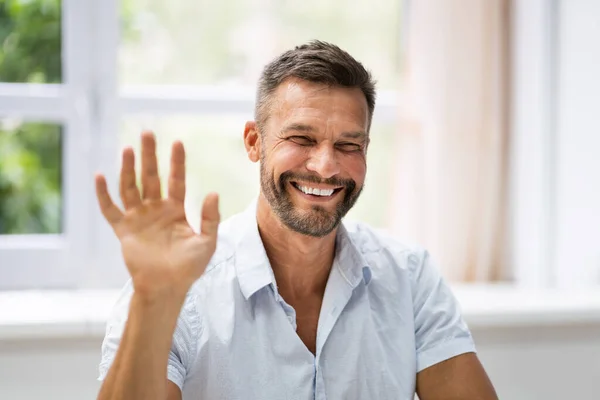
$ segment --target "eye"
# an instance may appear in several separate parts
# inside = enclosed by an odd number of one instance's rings
[[[339,143],[335,146],[340,150],[346,152],[351,152],[358,151],[362,150],[362,146],[360,144],[347,142],[341,142],[343,143]]]
[[[314,144],[314,140],[311,138],[307,136],[292,136],[288,137],[288,141],[289,140],[296,144],[303,146],[309,146],[313,144]]]

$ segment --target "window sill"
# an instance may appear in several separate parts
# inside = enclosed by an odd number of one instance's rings
[[[105,333],[106,323],[120,290],[37,290],[35,291],[16,291],[0,292],[0,340],[54,339],[75,338],[102,338]]]
[[[472,285],[453,285],[453,291],[462,307],[464,317],[470,328],[475,329],[510,327],[532,327],[555,326],[588,325],[600,325],[600,287],[593,287],[574,289],[531,289],[508,284],[474,284]]]
[[[454,285],[453,290],[461,305],[464,317],[471,329],[478,329],[507,327],[512,328],[527,327],[600,324],[600,290],[582,290],[574,291],[552,290],[528,290],[509,285]],[[0,292],[0,340],[21,340],[78,338],[101,339],[105,333],[105,324],[120,290],[73,290],[71,291],[28,291]]]

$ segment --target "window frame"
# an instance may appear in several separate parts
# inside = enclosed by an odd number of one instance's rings
[[[126,277],[126,270],[120,257],[119,244],[98,210],[93,184],[93,174],[99,170],[106,175],[111,193],[117,198],[117,185],[118,167],[114,161],[118,151],[118,134],[121,121],[129,116],[148,113],[167,115],[183,114],[200,116],[205,115],[244,113],[251,115],[254,103],[254,87],[242,87],[229,90],[206,86],[179,86],[157,85],[119,87],[118,74],[119,27],[119,0],[62,0],[62,44],[63,80],[61,84],[0,83],[0,116],[23,118],[27,122],[55,122],[63,125],[63,233],[56,235],[0,235],[0,289],[108,287],[121,285]],[[399,92],[395,91],[380,91],[374,121],[383,123],[395,121],[399,102]]]
[[[559,51],[556,40],[559,35],[558,17],[560,0],[534,0],[525,2],[512,0],[511,71],[511,113],[508,200],[510,209],[507,233],[510,253],[507,259],[512,271],[513,280],[519,285],[534,288],[556,287],[557,266],[555,259],[556,222],[556,195],[555,188],[557,159],[556,155],[558,99],[559,94],[557,90]]]
[[[91,52],[87,46],[90,41],[89,22],[93,19],[84,2],[73,0],[62,0],[61,23],[63,76],[60,84],[0,83],[0,117],[19,118],[27,122],[56,123],[62,125],[62,181],[63,233],[54,235],[0,235],[0,289],[49,288],[76,287],[81,269],[75,266],[84,263],[89,244],[85,234],[89,219],[89,191],[85,189],[88,179],[87,155],[91,153],[90,132],[91,111],[86,92],[89,81],[87,61]]]
[[[58,85],[0,83],[0,116],[21,117],[28,122],[55,122],[63,124],[63,203],[64,233],[60,235],[30,235],[0,236],[0,289],[111,287],[122,285],[127,273],[120,256],[118,243],[98,210],[93,185],[93,172],[100,171],[108,177],[110,192],[116,195],[118,170],[114,157],[118,151],[118,134],[121,121],[128,116],[142,113],[204,115],[253,112],[254,88],[240,88],[225,92],[210,87],[186,86],[118,86],[119,0],[62,0],[63,83]],[[554,284],[557,266],[552,263],[553,242],[556,235],[553,217],[555,198],[554,190],[556,90],[556,47],[558,0],[533,0],[527,3],[513,0],[512,55],[512,112],[509,197],[510,213],[508,234],[511,250],[509,260],[515,280],[520,284],[533,287],[546,287]],[[374,120],[383,123],[395,122],[402,100],[400,91],[380,91]],[[409,0],[404,0],[404,24],[408,22]]]

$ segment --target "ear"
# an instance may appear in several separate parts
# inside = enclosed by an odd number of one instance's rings
[[[258,162],[260,159],[260,134],[257,125],[255,121],[249,121],[245,123],[244,136],[244,143],[249,159],[253,162]]]

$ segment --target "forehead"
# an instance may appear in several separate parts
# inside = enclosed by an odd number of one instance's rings
[[[273,97],[271,116],[280,122],[292,119],[309,119],[329,123],[336,122],[356,125],[366,131],[368,123],[368,107],[365,96],[359,88],[348,88],[310,82],[295,78],[290,78],[281,83],[276,90]]]

